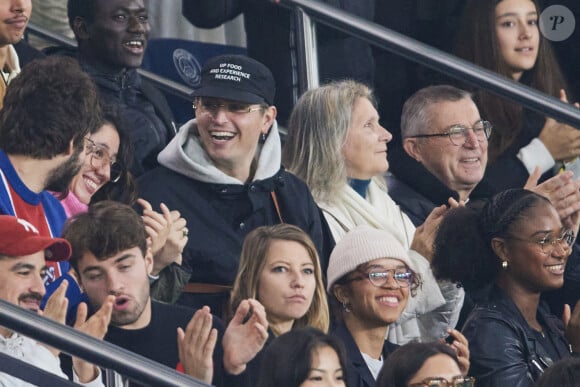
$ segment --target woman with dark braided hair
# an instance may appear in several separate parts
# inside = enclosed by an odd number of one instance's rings
[[[565,229],[562,224],[554,207],[546,198],[524,189],[511,189],[498,194],[480,208],[463,207],[451,210],[442,222],[435,241],[434,270],[436,277],[450,280],[462,285],[469,294],[476,294],[477,304],[470,314],[463,328],[463,333],[469,341],[471,367],[469,374],[477,378],[477,387],[494,386],[506,386],[517,387],[532,386],[546,368],[555,362],[570,355],[570,348],[576,352],[580,351],[580,304],[571,316],[567,305],[563,326],[561,321],[550,313],[540,300],[542,292],[557,289],[563,285],[564,269],[578,230]]]

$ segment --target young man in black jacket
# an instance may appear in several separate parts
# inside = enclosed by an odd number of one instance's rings
[[[137,71],[141,64],[147,44],[150,28],[147,11],[142,0],[135,1],[123,0],[68,0],[69,22],[78,43],[78,58],[84,70],[90,74],[99,88],[102,98],[106,104],[112,104],[120,106],[131,136],[134,148],[134,160],[130,170],[137,176],[157,166],[157,155],[175,134],[176,128],[173,115],[164,96],[152,84],[141,77]]]

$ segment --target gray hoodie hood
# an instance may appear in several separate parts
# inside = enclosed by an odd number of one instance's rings
[[[224,173],[216,167],[201,145],[198,136],[196,120],[192,119],[183,125],[169,144],[159,153],[158,158],[159,163],[171,170],[196,180],[208,183],[221,184],[233,184],[242,185],[246,183]],[[265,142],[259,146],[256,152],[257,166],[252,181],[263,180],[271,177],[279,171],[281,164],[281,143],[276,120],[274,121]]]

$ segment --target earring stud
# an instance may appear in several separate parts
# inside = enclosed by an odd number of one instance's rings
[[[351,311],[349,307],[347,302],[345,301],[343,302],[342,303],[343,309],[346,313],[350,313]]]

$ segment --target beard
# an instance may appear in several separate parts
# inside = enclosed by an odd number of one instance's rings
[[[114,308],[111,316],[110,325],[120,327],[122,327],[136,323],[140,319],[141,319],[144,312],[150,302],[150,286],[148,280],[143,282],[139,289],[137,291],[135,295],[119,294],[115,294],[115,295],[126,299],[126,302],[129,303],[129,307],[124,310],[117,310]],[[102,302],[99,307],[102,306]]]
[[[80,157],[81,150],[75,150],[69,159],[59,166],[52,170],[46,180],[45,185],[46,189],[52,191],[61,193],[67,190],[74,176],[80,171],[82,164]]]

